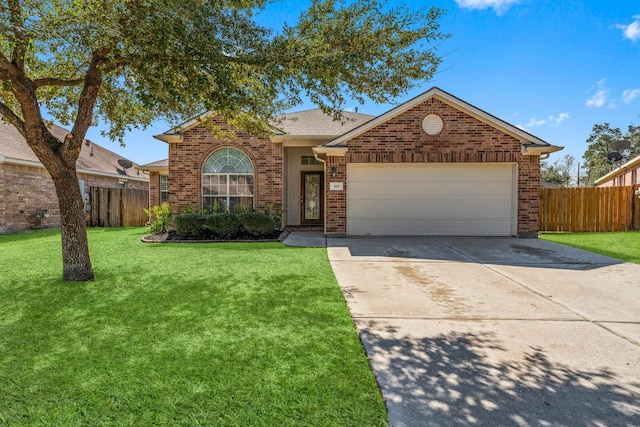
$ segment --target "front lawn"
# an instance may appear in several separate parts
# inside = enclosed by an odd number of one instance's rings
[[[374,426],[388,423],[385,408],[341,293],[328,262],[325,248],[288,248],[279,243],[187,244],[143,244],[138,240],[148,230],[136,229],[90,229],[89,238],[96,279],[89,283],[66,283],[61,280],[62,269],[59,231],[50,231],[0,236],[0,425],[191,426]]]
[[[640,264],[640,232],[636,231],[630,232],[587,233],[542,233],[539,238],[570,246],[633,263]]]

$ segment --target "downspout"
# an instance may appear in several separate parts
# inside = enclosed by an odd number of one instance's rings
[[[316,150],[313,150],[314,158],[323,164],[324,175],[325,177],[325,183],[324,181],[325,188],[323,192],[323,233],[326,238],[327,234],[327,228],[326,224],[327,220],[327,195],[328,191],[326,189],[327,170],[326,159],[324,160],[319,157],[320,153],[316,152]]]

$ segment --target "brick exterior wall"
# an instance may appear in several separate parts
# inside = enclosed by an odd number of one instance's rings
[[[205,161],[214,151],[224,147],[234,147],[244,152],[252,161],[254,168],[254,207],[259,208],[269,205],[283,208],[283,148],[281,143],[274,143],[267,139],[254,136],[245,131],[235,130],[235,137],[230,141],[215,137],[212,132],[203,126],[198,126],[185,131],[182,143],[169,143],[169,203],[173,213],[179,213],[184,207],[194,204],[198,207],[202,207],[202,168]],[[229,128],[225,122],[218,120],[214,123],[227,132]],[[159,193],[158,190],[151,193]]]
[[[435,98],[431,98],[365,133],[347,141],[348,149],[345,158],[331,157],[327,158],[327,171],[333,166],[337,166],[337,177],[326,182],[327,205],[327,220],[326,229],[328,234],[336,235],[345,234],[347,230],[346,225],[346,164],[351,163],[429,163],[502,162],[517,163],[518,167],[518,236],[535,236],[538,230],[538,214],[540,170],[538,156],[522,156],[521,151],[521,143],[515,138]],[[422,121],[427,114],[437,114],[443,120],[444,126],[440,134],[433,136],[426,134],[422,128]],[[330,191],[328,187],[331,180],[345,182],[344,191]]]
[[[59,226],[59,212],[58,201],[53,182],[45,168],[2,163],[0,167],[0,233],[7,233],[28,230],[50,228]],[[92,187],[117,187],[119,179],[95,175],[78,174],[78,178],[85,181],[85,188]],[[147,182],[127,181],[128,188],[147,189]],[[38,218],[38,214],[43,209],[48,210],[49,218]]]
[[[160,205],[160,173],[156,171],[149,171],[149,206],[151,207]]]
[[[597,185],[599,187],[627,186],[632,186],[640,183],[640,164],[639,164],[623,172],[616,174],[612,177],[606,181]]]

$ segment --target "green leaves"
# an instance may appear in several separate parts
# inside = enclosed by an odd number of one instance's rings
[[[629,142],[629,147],[625,149],[617,149],[623,158],[623,162],[640,154],[640,126],[629,125],[627,130],[624,134],[619,128],[612,128],[608,122],[603,124],[597,124],[593,126],[592,132],[586,141],[589,145],[583,156],[589,171],[586,184],[593,185],[594,181],[610,172],[612,165],[611,161],[606,157],[610,152],[615,151],[613,145],[614,141],[625,140]]]
[[[0,52],[6,59],[22,54],[25,60],[23,70],[28,79],[57,83],[38,88],[38,101],[62,124],[71,124],[76,117],[80,93],[78,80],[84,77],[96,52],[103,52],[100,62],[102,80],[95,111],[99,119],[110,125],[109,136],[119,140],[130,126],[145,126],[158,117],[174,122],[187,119],[207,110],[214,110],[226,118],[258,130],[267,131],[270,118],[308,98],[336,117],[349,99],[387,102],[434,75],[440,60],[435,54],[438,42],[448,36],[439,32],[438,20],[444,11],[436,8],[423,8],[413,11],[403,6],[392,8],[377,0],[340,1],[336,0],[314,1],[296,25],[286,25],[278,35],[256,23],[254,15],[267,5],[265,0],[244,0],[181,2],[166,0],[106,2],[99,0],[18,1],[20,8],[15,14],[5,2],[0,2]],[[12,104],[6,88],[0,94],[3,103]]]
[[[435,8],[412,11],[405,7],[387,8],[383,2],[362,0],[351,3],[329,0],[313,2],[309,10],[301,16],[299,24],[294,27],[286,27],[283,34],[274,39],[271,50],[277,52],[278,64],[274,69],[286,75],[287,85],[296,93],[303,93],[327,112],[337,114],[349,97],[363,102],[365,96],[377,102],[388,102],[405,92],[419,82],[427,81],[436,70],[440,60],[434,53],[436,46],[428,47],[430,43],[449,37],[439,32],[437,20],[444,11]]]

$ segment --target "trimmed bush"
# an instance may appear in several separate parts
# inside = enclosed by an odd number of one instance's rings
[[[241,225],[247,232],[255,236],[262,236],[267,235],[277,230],[278,227],[271,215],[261,212],[246,212],[238,214],[238,218]]]
[[[174,220],[175,228],[177,233],[184,238],[191,239],[198,239],[202,238],[203,232],[203,227],[205,224],[205,216],[197,213],[184,213],[176,216]]]
[[[232,237],[238,233],[240,229],[240,224],[237,215],[232,213],[223,213],[208,215],[206,217],[206,226],[215,236],[227,239]]]

